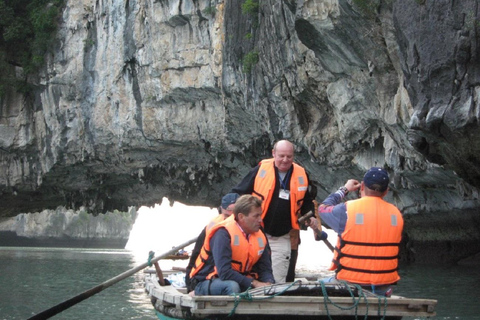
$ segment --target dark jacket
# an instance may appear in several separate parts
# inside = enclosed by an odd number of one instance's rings
[[[266,233],[276,237],[285,235],[292,230],[290,208],[291,208],[289,200],[279,199],[280,184],[279,179],[278,170],[275,166],[276,177],[275,184],[275,189],[268,209],[263,221],[264,223],[264,230]],[[255,181],[260,165],[257,165],[248,173],[238,185],[233,188],[230,192],[237,193],[241,195],[246,194],[253,194]],[[314,205],[312,201],[315,199],[316,193],[316,189],[309,178],[309,190],[306,194],[300,212],[301,210],[301,216],[310,211],[314,211]],[[289,190],[289,184],[287,184],[285,189]]]

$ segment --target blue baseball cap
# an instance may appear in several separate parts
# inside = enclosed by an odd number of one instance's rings
[[[221,206],[223,209],[227,209],[228,206],[235,203],[240,196],[239,194],[235,193],[228,193],[223,197],[221,202]]]
[[[363,180],[366,187],[372,190],[383,192],[387,190],[389,182],[389,177],[387,171],[381,168],[377,167],[373,167],[368,170],[364,176]]]

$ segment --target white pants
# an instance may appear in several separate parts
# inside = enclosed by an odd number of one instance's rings
[[[288,271],[291,251],[291,247],[290,234],[288,233],[280,237],[276,237],[266,234],[271,249],[272,255],[272,263],[273,275],[276,283],[280,283],[285,282]]]

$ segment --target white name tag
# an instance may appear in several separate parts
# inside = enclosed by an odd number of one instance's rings
[[[289,200],[290,195],[290,191],[288,190],[280,189],[279,196],[280,199]]]

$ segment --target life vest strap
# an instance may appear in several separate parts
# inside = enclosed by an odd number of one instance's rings
[[[233,269],[241,273],[245,272],[244,271],[243,268],[244,268],[241,262],[236,260],[232,260],[231,262],[232,266]],[[237,266],[238,269],[235,268],[234,265]]]
[[[343,269],[344,270],[352,271],[361,273],[378,274],[383,274],[392,273],[398,271],[398,267],[393,269],[387,270],[370,270],[362,269],[347,267],[340,265],[337,272]]]
[[[341,257],[346,257],[354,259],[360,259],[379,260],[389,260],[398,259],[399,257],[399,255],[391,256],[370,256],[354,255],[342,253],[340,253],[338,257],[338,259],[343,258]]]
[[[263,201],[265,200],[265,197],[260,193],[254,190],[253,189],[252,193],[257,196]]]
[[[212,254],[211,251],[208,250],[204,248],[205,249],[206,257],[203,256],[201,251],[199,255],[202,262],[205,263]]]
[[[361,242],[347,241],[343,239],[341,239],[341,247],[343,247],[346,245],[355,245],[362,246],[379,247],[394,246],[399,247],[400,245],[400,243],[373,243]]]

